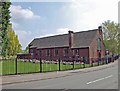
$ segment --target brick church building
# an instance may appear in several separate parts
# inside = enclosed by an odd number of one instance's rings
[[[35,59],[40,59],[40,58],[44,60],[56,60],[60,58],[62,60],[68,60],[70,58],[75,58],[79,59],[83,57],[87,59],[90,59],[89,62],[90,64],[91,60],[91,58],[103,58],[105,55],[105,47],[103,41],[102,31],[102,27],[101,26],[97,29],[91,30],[78,32],[68,31],[68,34],[64,34],[60,35],[51,36],[40,38],[36,38],[28,45],[29,47],[29,53],[32,54],[32,58]]]

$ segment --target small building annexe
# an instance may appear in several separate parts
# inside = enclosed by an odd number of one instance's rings
[[[59,59],[64,60],[68,60],[70,58],[74,58],[78,59],[83,58],[89,59],[88,63],[89,62],[90,64],[92,60],[90,59],[95,58],[104,58],[105,54],[105,48],[103,40],[102,32],[102,28],[101,26],[97,29],[86,31],[78,32],[68,31],[68,34],[58,35],[46,37],[40,38],[36,38],[28,45],[29,47],[29,53],[32,54],[32,58],[35,59],[40,59],[40,58],[44,60],[55,60]]]

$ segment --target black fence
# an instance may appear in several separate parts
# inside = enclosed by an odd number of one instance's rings
[[[0,75],[7,75],[18,74],[33,73],[45,72],[60,71],[70,70],[77,69],[81,69],[91,67],[107,64],[113,62],[119,58],[119,55],[117,55],[113,57],[101,58],[91,58],[89,59],[85,58],[79,59],[81,58],[75,59],[76,58],[61,59],[53,60],[33,59],[16,59],[18,58],[14,59],[0,59]]]

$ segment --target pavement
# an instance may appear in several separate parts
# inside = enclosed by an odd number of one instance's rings
[[[99,66],[88,68],[74,70],[62,71],[53,72],[41,73],[26,74],[15,75],[3,76],[0,77],[1,79],[2,77],[2,83],[0,83],[0,85],[4,85],[2,86],[6,85],[20,83],[30,82],[44,80],[58,78],[66,77],[67,76],[71,76],[77,73],[81,73],[79,74],[86,73],[96,71],[109,68],[116,66],[118,63],[118,61],[115,61],[115,62]]]

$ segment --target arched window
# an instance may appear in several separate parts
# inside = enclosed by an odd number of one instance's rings
[[[97,49],[100,50],[101,50],[101,41],[99,37],[97,40]]]

